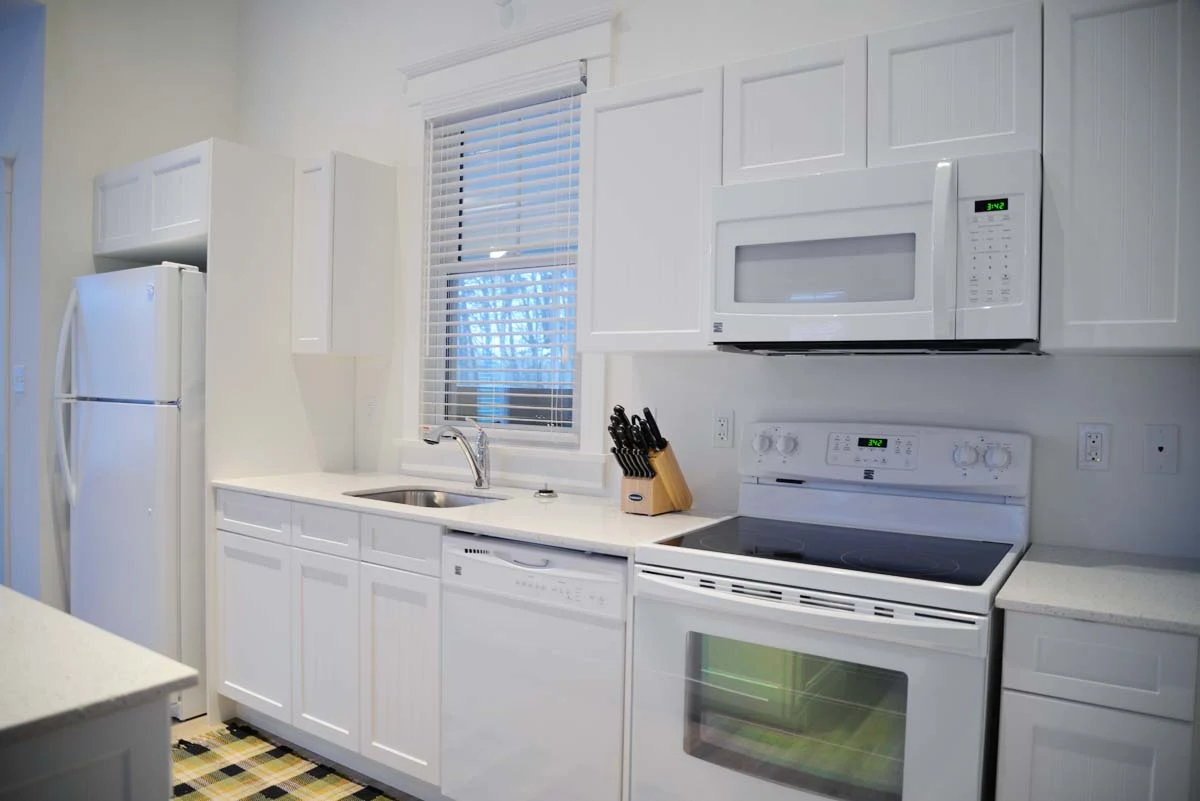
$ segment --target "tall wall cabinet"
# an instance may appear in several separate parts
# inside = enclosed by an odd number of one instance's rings
[[[1045,90],[1043,233],[1043,346],[1050,351],[1082,350],[1168,352],[1200,350],[1200,198],[1200,7],[1194,0],[1047,0],[1045,7]]]

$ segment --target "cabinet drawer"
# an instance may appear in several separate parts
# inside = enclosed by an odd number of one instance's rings
[[[359,539],[358,514],[352,511],[312,504],[293,503],[291,513],[291,544],[297,547],[338,556],[357,559],[359,555]]]
[[[217,528],[223,530],[246,535],[252,537],[286,544],[290,542],[291,504],[285,500],[271,497],[224,490],[217,490]]]
[[[363,514],[361,518],[361,560],[432,576],[440,576],[440,561],[442,528],[438,525],[382,516]]]
[[[1197,639],[1189,636],[1023,613],[1010,613],[1006,615],[1002,681],[1005,687],[1098,705],[1189,721],[1193,719],[1197,670]]]

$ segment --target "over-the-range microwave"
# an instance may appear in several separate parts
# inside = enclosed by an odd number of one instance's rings
[[[768,353],[981,351],[1036,352],[1039,327],[1041,162],[1039,152],[1024,151],[829,173],[782,180],[717,187],[713,196],[714,306],[712,340],[720,349]]]

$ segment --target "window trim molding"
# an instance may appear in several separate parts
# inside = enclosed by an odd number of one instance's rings
[[[420,427],[423,318],[422,314],[426,178],[424,137],[426,120],[469,98],[478,106],[513,95],[514,85],[532,93],[538,90],[528,80],[531,74],[549,73],[568,62],[585,61],[589,92],[611,86],[611,13],[599,23],[562,35],[542,38],[504,50],[485,48],[487,56],[470,61],[457,61],[450,67],[409,82],[405,115],[407,170],[401,193],[404,212],[419,219],[419,236],[410,236],[401,244],[402,266],[400,284],[402,319],[397,327],[401,407],[399,435],[392,441],[399,453],[399,468],[406,473],[454,479],[462,476],[461,455],[425,445],[417,436]],[[579,493],[602,493],[605,489],[609,459],[604,443],[607,358],[604,354],[578,354],[579,395],[575,412],[579,420],[577,448],[548,443],[540,448],[521,442],[496,442],[492,448],[494,484],[540,487],[546,475],[554,475],[558,486]],[[495,92],[490,98],[480,93],[481,85]]]

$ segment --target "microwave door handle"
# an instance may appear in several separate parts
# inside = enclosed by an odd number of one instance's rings
[[[944,160],[937,163],[934,174],[931,243],[931,299],[934,339],[954,339],[956,335],[956,316],[957,312],[958,190],[956,162],[952,160]]]

